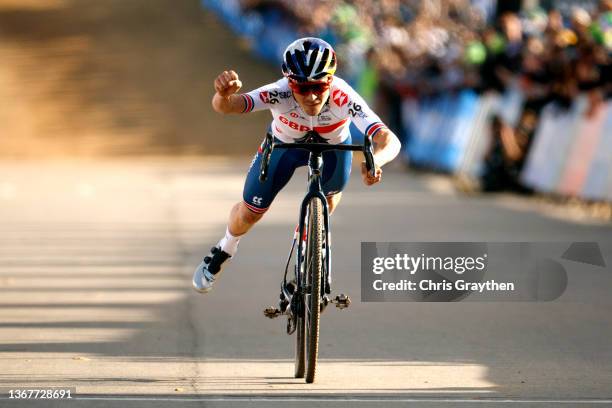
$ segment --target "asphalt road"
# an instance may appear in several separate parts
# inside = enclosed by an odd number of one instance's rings
[[[190,288],[191,272],[201,256],[222,235],[230,206],[241,197],[243,177],[250,160],[196,159],[188,160],[0,162],[0,367],[1,407],[63,407],[328,406],[503,407],[612,406],[612,272],[612,226],[576,217],[560,208],[513,196],[467,197],[455,194],[444,177],[414,175],[398,170],[385,171],[383,184],[368,189],[354,177],[332,222],[336,288],[352,295],[353,303],[347,311],[326,310],[323,319],[317,384],[307,385],[292,377],[293,339],[284,335],[284,321],[266,319],[261,311],[277,299],[280,278],[305,181],[305,172],[300,170],[260,224],[241,242],[238,254],[210,294],[200,295]],[[608,268],[592,267],[582,276],[570,276],[568,291],[557,301],[545,303],[360,303],[360,241],[548,241],[599,241]],[[8,388],[38,388],[73,387],[76,393],[71,401],[7,400]]]

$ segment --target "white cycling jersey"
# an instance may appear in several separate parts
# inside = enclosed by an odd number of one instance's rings
[[[351,120],[363,134],[373,136],[380,130],[386,127],[358,93],[341,78],[334,76],[330,89],[330,96],[318,116],[310,116],[302,110],[289,87],[287,78],[283,78],[271,84],[266,85],[247,93],[241,94],[245,104],[244,113],[266,109],[271,111],[273,118],[271,126],[274,137],[286,143],[291,143],[303,137],[310,130],[315,130],[331,144],[340,144],[349,137],[349,126]]]

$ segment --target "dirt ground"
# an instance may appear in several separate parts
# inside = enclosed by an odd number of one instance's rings
[[[247,90],[278,78],[277,68],[254,58],[248,51],[248,44],[235,36],[213,15],[203,10],[197,0],[99,0],[0,0],[0,157],[138,155],[245,154],[253,152],[260,140],[269,120],[269,113],[263,112],[243,117],[223,117],[213,112],[209,102],[213,93],[212,82],[216,74],[226,68],[234,68],[240,75]]]

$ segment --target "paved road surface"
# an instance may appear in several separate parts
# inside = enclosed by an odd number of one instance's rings
[[[608,265],[612,264],[612,227],[587,220],[563,219],[565,212],[517,197],[463,197],[454,194],[444,178],[408,175],[398,170],[385,172],[385,183],[368,190],[355,177],[333,219],[335,286],[353,295],[354,303],[348,311],[328,310],[323,319],[318,383],[308,386],[292,377],[292,340],[284,334],[284,322],[265,319],[261,309],[276,301],[280,276],[306,175],[300,170],[261,223],[240,243],[240,252],[210,295],[199,295],[190,288],[192,268],[223,231],[228,210],[241,194],[242,178],[249,161],[208,159],[86,162],[0,162],[0,387],[76,386],[77,400],[44,404],[52,407],[235,406],[372,406],[385,401],[388,406],[444,407],[488,406],[612,406],[612,358],[611,269],[593,267],[586,276],[570,276],[569,290],[559,301],[548,303],[470,303],[436,304],[420,303],[368,304],[359,302],[359,250],[361,241],[526,241],[531,240],[600,241]],[[31,407],[43,403],[2,400],[0,406]]]

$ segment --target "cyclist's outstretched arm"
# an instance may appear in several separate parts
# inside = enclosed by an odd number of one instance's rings
[[[382,177],[382,171],[381,167],[395,158],[400,151],[401,145],[399,140],[394,133],[385,127],[377,131],[372,138],[373,142],[375,143],[373,151],[375,166],[375,173],[373,177],[367,169],[365,162],[362,163],[361,168],[362,179],[366,185],[372,185],[381,181]]]
[[[247,113],[274,108],[291,96],[291,92],[281,92],[280,84],[284,79],[260,87],[247,93],[237,93],[243,85],[235,71],[229,70],[221,73],[214,81],[215,93],[212,100],[212,105],[215,111],[223,114],[232,113]]]
[[[350,115],[352,121],[361,132],[366,136],[371,136],[374,143],[373,153],[376,166],[381,167],[391,161],[397,156],[401,149],[401,143],[395,134],[384,124],[376,113],[371,109],[363,98],[351,87],[343,80],[339,78],[334,78],[348,95],[348,101],[344,101],[340,106]],[[345,92],[337,91],[341,96]],[[332,100],[334,100],[340,96],[333,96]]]
[[[236,94],[241,88],[242,84],[237,73],[232,70],[225,71],[218,75],[214,82],[214,87],[216,92],[212,100],[212,104],[213,108],[216,112],[224,114],[233,113],[242,113],[245,109],[245,101],[241,96]]]
[[[376,165],[380,167],[393,160],[399,153],[401,149],[401,143],[395,134],[387,128],[383,128],[375,134],[372,138],[374,145],[373,153]]]
[[[394,159],[399,153],[401,149],[401,143],[397,137],[381,120],[375,112],[373,112],[364,99],[341,79],[341,83],[347,91],[348,95],[349,101],[343,105],[347,111],[356,127],[367,136],[371,136],[374,143],[373,153],[375,165],[375,174],[373,177],[366,168],[365,162],[362,163],[361,171],[363,180],[366,185],[371,185],[380,182],[382,177],[382,171],[381,167]]]

